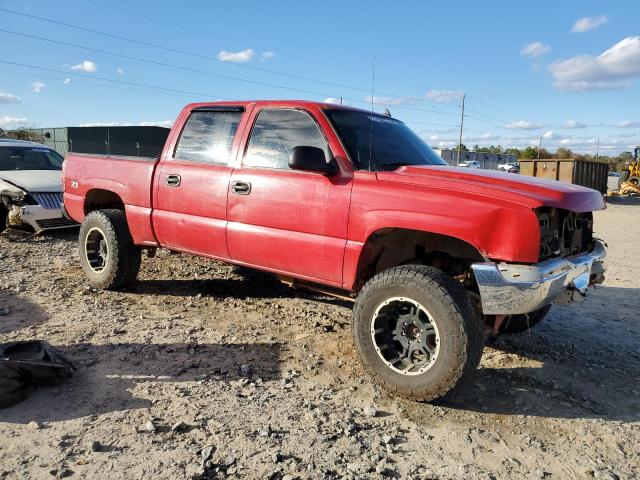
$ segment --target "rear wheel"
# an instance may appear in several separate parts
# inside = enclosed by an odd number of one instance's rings
[[[541,309],[527,314],[507,316],[504,320],[499,329],[500,333],[506,333],[510,334],[523,332],[532,328],[543,320],[551,309],[551,305],[547,305]]]
[[[137,276],[141,262],[141,249],[134,244],[129,231],[124,210],[95,210],[85,217],[80,230],[79,239],[80,261],[83,269],[90,282],[94,287],[102,289],[116,289],[127,285],[133,282]]]
[[[464,288],[446,273],[432,267],[420,265],[404,265],[381,272],[368,281],[362,289],[354,306],[352,327],[355,344],[365,367],[383,387],[399,395],[416,400],[431,400],[443,396],[457,386],[476,369],[482,355],[483,341],[481,322]]]

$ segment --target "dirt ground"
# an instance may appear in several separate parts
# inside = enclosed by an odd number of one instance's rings
[[[349,303],[285,287],[273,277],[193,257],[162,252],[154,259],[144,258],[139,282],[126,292],[99,292],[88,288],[77,260],[76,232],[54,233],[20,242],[0,237],[0,308],[8,307],[8,315],[0,316],[0,341],[41,338],[61,349],[79,368],[73,377],[62,385],[40,388],[24,402],[0,411],[0,479],[92,478],[103,479],[256,478],[318,478],[507,479],[511,478],[606,479],[640,479],[640,307],[637,244],[640,234],[640,206],[617,205],[596,214],[596,234],[610,244],[607,280],[583,305],[555,306],[546,320],[529,333],[500,337],[487,345],[478,375],[459,396],[432,404],[409,402],[386,394],[365,375],[357,359],[350,335],[350,307]]]

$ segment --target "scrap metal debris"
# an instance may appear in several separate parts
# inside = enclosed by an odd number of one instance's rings
[[[56,384],[71,376],[76,367],[59,352],[49,344],[43,341],[23,341],[0,344],[0,408],[5,408],[15,404],[27,398],[37,386]]]

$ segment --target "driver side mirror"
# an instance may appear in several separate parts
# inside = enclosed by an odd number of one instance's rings
[[[289,165],[290,169],[316,172],[326,175],[334,175],[338,170],[334,160],[327,161],[324,150],[320,148],[311,146],[296,146],[292,151],[289,160]]]

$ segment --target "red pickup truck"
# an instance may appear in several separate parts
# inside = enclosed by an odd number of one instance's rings
[[[428,400],[440,397],[461,383],[479,364],[487,324],[496,332],[523,331],[543,318],[552,302],[583,298],[588,286],[604,280],[606,246],[593,236],[592,211],[604,208],[602,196],[594,190],[568,184],[491,171],[450,167],[400,120],[357,109],[305,101],[247,101],[190,104],[181,111],[159,158],[126,157],[68,154],[63,166],[65,214],[82,225],[79,239],[81,264],[92,286],[109,289],[121,288],[135,280],[141,263],[141,250],[162,247],[274,273],[287,283],[353,299],[353,338],[365,368],[387,389],[409,398]]]

